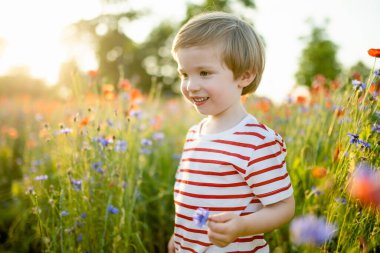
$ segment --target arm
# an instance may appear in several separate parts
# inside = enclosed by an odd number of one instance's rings
[[[253,235],[271,231],[289,222],[294,215],[295,207],[295,201],[293,195],[291,197],[270,205],[264,207],[256,213],[244,216],[239,216],[233,213],[228,213],[226,212],[210,216],[208,224],[208,235],[211,242],[216,245],[221,247],[225,247],[239,237]]]
[[[175,234],[173,234],[170,239],[167,246],[168,248],[168,253],[174,253],[175,251],[174,235]]]

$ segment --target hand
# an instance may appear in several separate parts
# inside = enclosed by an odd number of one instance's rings
[[[236,214],[229,212],[224,212],[219,214],[208,216],[208,236],[210,241],[215,245],[220,247],[224,247],[228,245],[239,237],[239,229],[241,226],[241,217]]]
[[[173,234],[170,239],[168,243],[168,253],[175,253],[175,247],[174,238],[174,234]]]

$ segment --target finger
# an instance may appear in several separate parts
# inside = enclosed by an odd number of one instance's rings
[[[227,241],[226,241],[224,236],[220,234],[212,232],[209,231],[208,235],[209,239],[213,244],[218,246],[220,247],[224,247],[228,245]]]
[[[227,225],[224,223],[218,223],[211,221],[208,222],[208,227],[210,231],[221,234],[224,234],[227,230]]]
[[[233,213],[225,212],[217,214],[213,215],[210,215],[208,218],[208,220],[215,222],[217,222],[221,223],[229,221],[234,215]]]

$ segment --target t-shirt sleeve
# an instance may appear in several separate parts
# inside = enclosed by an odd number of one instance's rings
[[[286,167],[286,163],[285,159],[286,155],[286,146],[281,136],[273,132],[268,134],[268,135],[256,148],[252,153],[245,175],[245,180],[251,188],[256,197],[260,200],[263,205],[273,204],[289,197],[293,194],[293,190],[289,176]]]

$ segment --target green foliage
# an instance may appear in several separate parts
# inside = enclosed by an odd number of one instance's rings
[[[337,77],[341,70],[340,64],[337,62],[336,55],[338,47],[330,40],[326,38],[325,29],[322,27],[318,27],[314,26],[309,37],[308,37],[306,41],[307,45],[302,52],[300,60],[298,70],[295,75],[297,84],[301,85],[305,85],[310,87],[313,79],[316,75],[321,74],[327,78],[327,79],[332,80]]]

